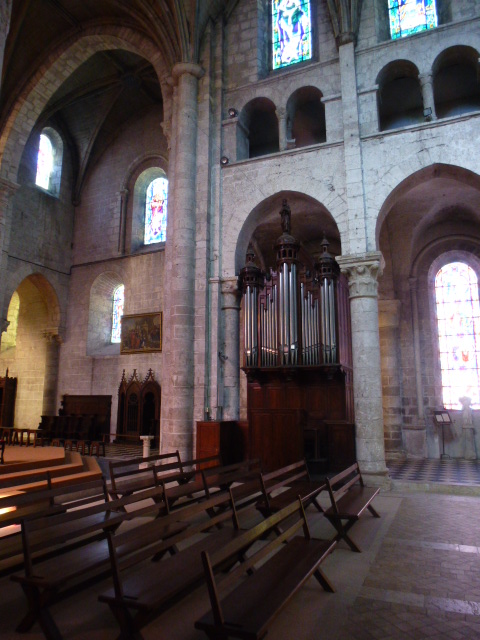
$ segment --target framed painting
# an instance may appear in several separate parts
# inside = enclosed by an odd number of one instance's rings
[[[121,354],[138,353],[158,352],[162,350],[162,312],[130,315],[123,315],[121,322]]]

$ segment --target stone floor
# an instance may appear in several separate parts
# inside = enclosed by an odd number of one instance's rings
[[[342,542],[322,566],[337,590],[334,594],[325,593],[314,579],[309,580],[274,622],[268,637],[274,640],[415,640],[429,638],[454,640],[480,638],[480,503],[478,497],[413,491],[406,482],[402,491],[398,483],[393,490],[381,493],[374,502],[382,518],[376,520],[368,513],[352,528],[352,535],[364,551],[360,554],[354,553]],[[106,580],[53,608],[53,614],[65,638],[75,640],[115,639],[119,629],[108,607],[98,602],[97,597],[110,583]],[[206,636],[194,629],[194,621],[209,607],[206,589],[200,588],[144,628],[143,635],[146,640],[199,640]],[[21,638],[13,629],[25,610],[24,598],[18,585],[5,577],[0,580],[0,637],[4,640]],[[311,508],[307,511],[314,536],[329,538],[334,530],[325,518]],[[259,516],[252,511],[242,515],[242,526],[251,526]],[[37,624],[26,637],[37,640],[43,637]]]

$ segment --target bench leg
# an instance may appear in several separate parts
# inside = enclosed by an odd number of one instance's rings
[[[116,619],[120,626],[121,632],[118,640],[144,640],[129,610],[124,606],[109,602],[109,606]]]
[[[368,505],[368,509],[372,514],[374,517],[379,518],[380,518],[380,516],[376,510],[374,509],[372,505]]]
[[[321,570],[320,568],[317,568],[313,574],[325,591],[327,591],[331,593],[335,593],[335,588],[325,575]]]
[[[51,597],[49,592],[40,593],[38,589],[29,585],[21,584],[27,598],[29,610],[15,630],[20,633],[24,633],[30,630],[34,623],[38,621],[43,632],[47,640],[62,640],[62,636],[49,611],[46,604]]]
[[[335,539],[338,543],[342,538],[350,547],[354,551],[358,553],[362,553],[360,547],[349,537],[348,532],[353,525],[357,520],[350,521],[344,526],[341,521],[333,518],[328,518],[337,531],[337,535]]]

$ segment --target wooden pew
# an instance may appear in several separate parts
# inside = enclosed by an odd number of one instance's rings
[[[19,492],[15,487],[10,490],[0,491],[0,528],[4,528],[3,534],[0,538],[0,574],[8,573],[19,568],[23,565],[23,552],[21,532],[21,525],[24,519],[32,516],[51,515],[75,509],[80,509],[96,503],[105,503],[108,499],[108,495],[105,482],[103,478],[78,483],[68,486],[53,486],[48,475],[39,485],[38,491]],[[11,527],[6,532],[5,527]]]
[[[11,579],[21,585],[28,603],[28,611],[17,627],[17,632],[27,632],[37,620],[47,640],[58,640],[63,637],[55,622],[50,609],[56,603],[90,585],[92,581],[109,576],[111,566],[106,532],[113,532],[126,521],[145,516],[156,517],[159,507],[155,500],[161,489],[155,488],[113,501],[94,504],[62,512],[25,518],[22,523],[22,534],[24,561],[24,573],[11,575]],[[165,538],[185,528],[182,523],[171,523],[162,530]],[[148,502],[150,498],[155,502]]]
[[[310,576],[314,575],[325,591],[334,592],[334,588],[319,566],[336,545],[336,541],[325,541],[311,538],[302,502],[297,500],[219,549],[202,551],[202,559],[212,610],[195,622],[195,628],[205,631],[209,638],[225,639],[231,637],[253,640],[264,638],[273,620]],[[223,568],[256,542],[262,540],[271,533],[279,531],[284,528],[280,534],[259,547],[251,550],[248,557],[225,576]],[[295,535],[302,529],[304,536]]]
[[[325,480],[317,481],[311,480],[306,461],[302,460],[265,474],[262,474],[263,496],[257,503],[257,509],[266,517],[282,509],[289,504],[295,501],[300,496],[306,509],[312,503],[319,512],[323,514],[323,509],[318,499],[320,494],[326,487]]]
[[[200,554],[201,550],[212,550],[240,535],[236,513],[229,493],[222,493],[202,502],[197,502],[147,524],[122,532],[108,532],[113,581],[113,587],[99,596],[99,600],[109,605],[120,626],[123,638],[142,638],[140,630],[145,624],[158,615],[170,604],[200,584],[204,578]],[[165,528],[184,523],[185,529],[165,539]],[[243,549],[235,557],[234,562],[242,559]],[[230,509],[220,509],[226,502]],[[231,519],[233,526],[223,526]],[[209,533],[198,540],[199,533]],[[209,512],[213,517],[202,517]],[[174,553],[165,557],[166,552]],[[182,547],[179,552],[178,545]]]
[[[177,451],[170,453],[153,455],[144,458],[140,457],[117,461],[110,461],[109,465],[110,477],[109,493],[113,499],[117,499],[151,487],[158,486],[158,477],[164,476],[168,473],[175,474],[182,472],[182,465],[178,449]]]
[[[226,491],[233,485],[237,483],[242,483],[254,478],[261,472],[261,463],[259,459],[248,459],[241,462],[236,463],[219,467],[206,468],[201,471],[205,490],[208,497],[217,491]]]
[[[380,490],[379,488],[371,488],[365,487],[357,462],[333,477],[326,479],[327,486],[331,501],[331,505],[324,514],[334,526],[337,531],[336,541],[344,539],[353,551],[362,552],[359,547],[347,533],[367,508],[375,518],[380,516],[371,504],[373,500]]]

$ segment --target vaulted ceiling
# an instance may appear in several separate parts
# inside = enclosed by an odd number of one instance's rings
[[[216,20],[222,12],[227,16],[238,0],[13,0],[10,27],[5,48],[0,101],[0,129],[31,79],[39,70],[52,52],[61,51],[64,43],[74,40],[86,30],[102,33],[102,29],[110,27],[127,28],[149,40],[161,56],[164,68],[170,69],[178,62],[197,62],[201,39],[209,20]],[[141,56],[118,48],[112,48],[94,54],[74,70],[51,97],[42,112],[36,126],[38,130],[49,123],[60,131],[71,150],[75,184],[71,198],[78,200],[87,170],[130,119],[154,108],[159,111],[159,123],[163,116],[161,91],[158,77],[151,63]]]

